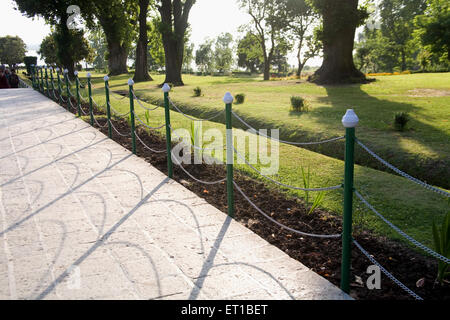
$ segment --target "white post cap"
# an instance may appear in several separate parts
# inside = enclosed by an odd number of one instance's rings
[[[60,68],[58,67],[55,69],[58,73],[60,70]]]
[[[342,119],[342,122],[345,128],[353,128],[357,126],[359,122],[359,119],[353,109],[348,109],[346,113]]]
[[[50,66],[49,69],[51,72],[53,70],[52,66]]]
[[[36,65],[32,64],[30,65],[33,67]]]
[[[104,75],[104,81],[106,81],[104,82],[109,81],[109,77],[106,75],[105,77]]]
[[[91,78],[91,73],[88,72],[86,76],[88,77],[86,78]]]
[[[233,103],[234,98],[233,97],[230,92],[227,92],[224,97],[223,100],[226,104],[230,104]]]
[[[128,81],[128,85],[131,86],[135,85],[134,84],[133,78],[132,80],[131,77]]]
[[[162,88],[162,91],[165,93],[169,92],[171,90],[170,86],[166,83],[165,83]]]
[[[74,75],[77,76],[78,76],[78,71],[74,71]]]
[[[64,69],[64,73],[68,74],[67,73],[69,72],[68,69]]]

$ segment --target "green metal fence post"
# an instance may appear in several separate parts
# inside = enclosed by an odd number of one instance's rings
[[[32,86],[35,91],[36,90],[35,75],[35,67],[33,63],[31,66],[31,70]]]
[[[164,93],[165,115],[166,125],[166,140],[167,154],[168,172],[168,176],[169,178],[173,178],[173,168],[172,157],[171,136],[171,132],[170,113],[169,98],[170,86],[166,83],[165,83],[162,88],[162,89]]]
[[[354,156],[355,134],[355,128],[358,124],[359,120],[353,109],[348,109],[342,120],[342,122],[346,130],[345,161],[344,195],[343,235],[342,233],[342,252],[341,275],[341,289],[348,294],[350,290],[351,272],[351,254],[352,232],[352,217],[353,195],[354,190],[353,186],[354,174]]]
[[[45,79],[46,87],[47,97],[50,97],[49,87],[48,76],[48,72],[47,68],[49,67],[45,66]]]
[[[71,95],[70,91],[69,82],[68,69],[65,69],[64,71],[66,86],[67,100],[68,100],[67,104],[67,108],[70,112],[71,108]]]
[[[53,68],[51,67],[49,68],[50,74],[50,79],[51,83],[52,95],[54,99],[56,99],[55,90],[54,83],[53,72]]]
[[[108,80],[109,82],[109,77],[107,76],[104,77],[105,86],[106,104],[107,114],[108,132],[108,136],[111,140],[112,136],[112,130],[111,119],[110,100],[109,89],[109,85]]]
[[[60,75],[60,69],[58,66],[56,69],[58,85],[58,99],[60,104],[62,105],[63,101],[62,100],[62,89]]]
[[[94,118],[93,107],[92,90],[91,77],[91,73],[87,73],[88,90],[89,100],[89,107],[90,119],[90,123],[93,127],[94,123]]]
[[[42,67],[39,68],[40,76],[40,92],[43,93],[44,93],[43,75]]]
[[[135,122],[134,103],[134,97],[133,88],[134,82],[131,78],[128,81],[129,88],[130,108],[131,131],[132,143],[132,150],[133,154],[136,154],[136,143],[135,126]]]
[[[81,117],[81,102],[79,88],[80,86],[78,74],[78,71],[75,71],[74,73],[75,77],[76,89],[77,107],[78,117]]]
[[[234,189],[233,180],[234,176],[233,171],[234,159],[233,142],[232,119],[232,110],[233,96],[227,91],[223,99],[226,105],[226,131],[227,155],[226,159],[227,163],[227,193],[228,217],[234,217]]]

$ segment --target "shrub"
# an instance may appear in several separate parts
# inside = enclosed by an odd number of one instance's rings
[[[291,105],[294,111],[298,112],[307,111],[308,109],[307,101],[303,98],[299,96],[292,96],[291,99]]]
[[[235,96],[236,102],[236,104],[240,104],[244,103],[245,99],[245,96],[247,95],[243,94],[238,94]]]
[[[410,118],[408,114],[408,113],[403,112],[395,115],[394,121],[394,125],[397,131],[404,131],[408,122],[409,122]]]
[[[200,97],[202,94],[202,89],[199,87],[197,87],[193,89],[194,93],[195,98],[196,97]]]

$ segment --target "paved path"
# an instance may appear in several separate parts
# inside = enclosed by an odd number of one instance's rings
[[[29,89],[0,90],[0,299],[343,299],[349,298],[330,283],[224,214],[153,167],[81,120],[36,92]]]

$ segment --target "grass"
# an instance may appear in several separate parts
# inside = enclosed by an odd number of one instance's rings
[[[405,88],[403,76],[384,77],[390,84],[380,82],[362,86],[337,87],[329,89],[303,83],[299,86],[293,82],[262,82],[256,78],[203,77],[187,76],[183,79],[190,84],[183,88],[176,87],[171,93],[173,99],[189,109],[183,108],[188,112],[197,116],[205,116],[223,108],[221,101],[225,89],[244,91],[248,98],[245,105],[234,107],[240,114],[256,121],[266,121],[274,127],[285,127],[295,126],[309,129],[312,138],[315,132],[324,138],[343,134],[343,130],[340,121],[347,107],[345,103],[354,94],[355,90],[381,94],[382,88],[389,87],[384,95],[390,95],[390,99],[409,100],[404,94],[410,89]],[[357,165],[355,169],[355,187],[376,209],[408,234],[427,245],[432,246],[432,220],[440,221],[449,209],[447,202],[443,197],[428,191],[405,179],[392,174]],[[431,108],[425,103],[420,112],[428,115],[421,120],[434,125],[434,138],[439,140],[432,150],[428,148],[422,149],[416,146],[425,146],[427,139],[433,140],[428,133],[422,138],[414,132],[414,138],[410,138],[414,143],[415,148],[402,138],[394,144],[391,140],[397,133],[390,130],[379,136],[374,134],[388,125],[379,123],[384,116],[381,111],[371,110],[363,103],[364,99],[356,95],[354,101],[359,101],[361,107],[354,107],[361,119],[361,128],[357,129],[359,137],[373,147],[377,142],[392,146],[403,145],[397,152],[413,151],[424,156],[429,155],[424,150],[439,157],[449,152],[444,132],[448,132],[448,127],[430,119],[443,117],[443,111],[436,107]],[[301,168],[311,167],[311,187],[341,184],[343,179],[344,164],[341,160],[308,150],[287,145],[280,144],[280,170],[274,178],[287,184],[303,187]],[[360,229],[369,229],[393,239],[401,239],[398,235],[365,208],[363,204],[355,198],[354,211],[354,226]],[[303,96],[309,96],[313,106],[312,111],[306,114],[289,116],[290,95],[301,87]],[[162,96],[161,89],[155,86],[163,80],[160,76],[155,76],[155,82],[135,84],[135,90],[137,95],[144,99],[155,100]],[[342,212],[342,190],[327,192],[321,207],[339,214]],[[103,75],[93,75],[94,100],[100,105],[105,103],[104,92]],[[192,121],[173,111],[171,113],[172,127],[189,129]],[[115,91],[127,91],[126,82],[130,74],[110,78],[110,87]],[[161,108],[150,113],[150,126],[158,126],[164,122],[164,113]],[[123,113],[130,109],[128,99],[118,100],[112,97],[111,102],[113,107]],[[225,138],[225,127],[222,123],[204,122],[203,129],[215,128],[220,130]],[[256,178],[263,179],[250,168],[244,165],[236,165],[236,169]],[[204,93],[202,97],[192,98],[192,87],[202,86]],[[304,192],[292,190],[285,190],[291,197],[304,198]],[[340,97],[338,102],[327,102],[327,90]],[[431,87],[434,83],[437,88],[444,88],[443,81],[431,81],[423,81]],[[136,104],[136,112],[145,123],[145,111]],[[428,98],[433,101],[441,101],[443,109],[449,110],[442,101],[449,98]],[[234,134],[253,135],[237,129]],[[265,181],[270,188],[279,188],[275,184]],[[275,98],[281,102],[277,105],[269,101]],[[414,103],[418,108],[419,103],[411,98],[410,103]],[[392,115],[400,110],[389,110]],[[376,100],[383,101],[382,96],[377,96]],[[379,109],[388,109],[387,103]],[[164,128],[158,131],[164,136]],[[437,76],[428,74],[419,76]]]

